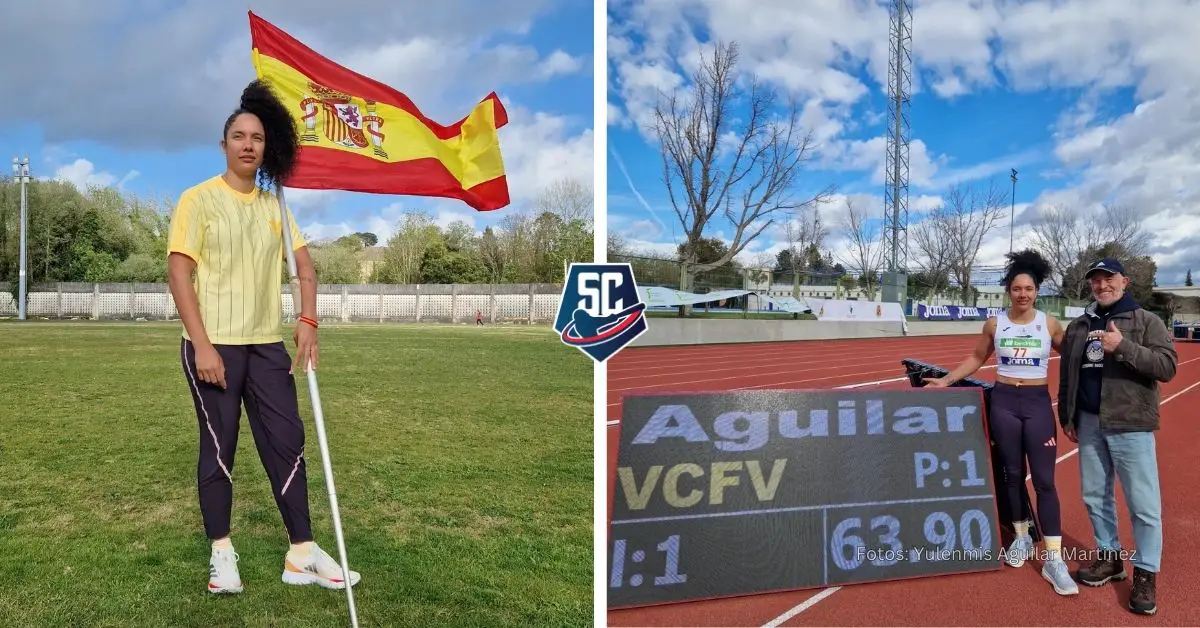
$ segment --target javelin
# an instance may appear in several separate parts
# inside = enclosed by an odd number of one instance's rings
[[[357,628],[358,624],[346,551],[337,500],[333,473],[324,425],[323,411],[321,403],[315,370],[312,370],[311,356],[304,366],[308,379],[308,384],[330,504],[347,597],[352,626]],[[285,248],[288,264],[294,312],[298,312],[301,306],[301,298],[297,267],[294,253],[287,208],[284,198],[283,185],[278,185],[278,195],[281,212],[281,222]]]

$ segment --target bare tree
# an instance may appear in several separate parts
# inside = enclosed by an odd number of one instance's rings
[[[819,248],[828,234],[828,229],[824,227],[820,221],[819,211],[814,206],[804,206],[794,211],[793,218],[784,223],[783,230],[788,247],[791,269],[780,269],[790,271],[792,275],[793,296],[799,298],[800,275],[808,270],[809,260],[808,252],[810,248],[815,247]]]
[[[489,226],[484,231],[480,239],[479,252],[482,264],[487,271],[491,282],[496,283],[502,282],[508,260],[504,250],[501,238],[496,235],[496,229]]]
[[[1141,227],[1139,212],[1127,206],[1108,204],[1103,205],[1096,217],[1071,206],[1058,204],[1042,207],[1032,227],[1033,246],[1052,264],[1054,285],[1062,295],[1077,294],[1085,281],[1080,269],[1072,270],[1079,258],[1089,246],[1115,241],[1122,243],[1133,257],[1146,254],[1151,244],[1150,234]]]
[[[759,285],[764,284],[770,284],[776,263],[777,255],[765,251],[761,251],[749,256],[748,262],[743,271],[752,283]]]
[[[751,255],[749,267],[756,269],[774,269],[776,265],[777,255],[771,253],[766,251],[761,251]]]
[[[593,218],[594,199],[592,185],[575,178],[561,178],[555,180],[541,190],[536,199],[535,206],[538,212],[548,212],[557,215],[567,224],[577,219],[591,225]]]
[[[535,274],[536,260],[537,253],[534,220],[527,212],[520,212],[507,214],[499,223],[500,232],[498,240],[503,259],[503,266],[509,269],[516,276],[533,278]]]
[[[885,264],[884,245],[880,223],[866,211],[857,209],[853,202],[847,199],[845,212],[842,222],[842,234],[847,239],[849,252],[840,260],[848,270],[859,275],[859,285],[868,300],[874,300],[878,286],[878,274]]]
[[[739,86],[735,69],[738,58],[737,43],[717,44],[710,57],[702,56],[700,67],[692,76],[692,96],[686,99],[678,92],[663,96],[655,111],[657,136],[662,148],[664,180],[676,214],[686,234],[681,288],[687,291],[695,274],[727,264],[774,222],[777,214],[826,201],[832,192],[832,186],[803,201],[795,200],[792,189],[803,163],[811,159],[812,137],[799,129],[799,107],[793,102],[780,123],[768,119],[776,105],[776,95],[750,76],[745,93]],[[726,254],[714,262],[696,264],[695,248],[704,236],[706,227],[719,215],[729,220],[735,230]],[[734,112],[734,106],[743,99],[749,103],[747,112]]]
[[[610,230],[607,234],[607,254],[609,261],[623,261],[618,258],[631,255],[632,252],[624,237],[614,231]]]
[[[938,295],[948,288],[948,283],[940,280],[944,277],[948,278],[951,271],[952,249],[951,243],[945,236],[947,221],[945,212],[941,208],[930,211],[925,218],[909,227],[909,231],[912,236],[911,243],[918,255],[914,257],[917,266],[932,283],[928,286],[930,295]]]
[[[1141,256],[1147,254],[1152,241],[1151,235],[1142,226],[1142,213],[1130,206],[1106,203],[1102,207],[1100,224],[1102,231],[1095,242],[1114,241],[1120,242],[1132,256]]]
[[[980,248],[987,235],[1008,210],[1008,196],[991,181],[986,188],[954,186],[948,192],[940,212],[944,229],[942,236],[949,242],[949,269],[962,290],[963,304],[972,304],[971,275]]]
[[[1037,219],[1032,226],[1032,245],[1051,263],[1053,283],[1061,295],[1068,294],[1071,282],[1065,275],[1067,269],[1075,263],[1078,256],[1086,246],[1087,238],[1082,232],[1078,220],[1079,216],[1070,207],[1062,205],[1050,205],[1041,208]]]

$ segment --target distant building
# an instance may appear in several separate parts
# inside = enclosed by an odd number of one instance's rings
[[[364,248],[360,257],[360,264],[362,271],[362,283],[370,282],[376,270],[384,262],[384,254],[387,248],[384,246],[374,246]]]
[[[1182,297],[1200,297],[1200,286],[1161,286],[1154,289],[1157,292],[1167,293]]]
[[[863,291],[857,287],[849,290],[833,285],[798,285],[798,298],[868,300]],[[1002,307],[1005,302],[1005,294],[1003,286],[990,284],[972,286],[978,290],[978,299],[974,305],[981,307]],[[757,282],[747,280],[744,289],[764,292],[767,296],[793,296],[793,290],[790,284],[771,283],[767,281]],[[949,289],[922,302],[931,305],[949,305],[962,304],[961,290],[955,285]],[[758,301],[752,297],[748,307],[755,309]],[[877,288],[874,301],[882,301],[882,295]]]

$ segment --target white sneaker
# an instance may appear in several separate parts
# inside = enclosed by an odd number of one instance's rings
[[[1077,595],[1079,592],[1078,586],[1074,581],[1065,563],[1061,557],[1054,556],[1045,562],[1041,573],[1044,579],[1051,583],[1056,593],[1063,596],[1072,595]]]
[[[307,558],[302,560],[289,551],[285,559],[282,581],[287,584],[300,585],[316,584],[329,589],[345,589],[341,564],[314,543]],[[361,577],[359,573],[351,570],[350,575],[351,586],[357,585]]]
[[[214,548],[210,560],[210,579],[208,583],[208,591],[215,594],[224,593],[239,593],[243,591],[243,586],[237,565],[239,557],[233,548],[220,550]]]
[[[1016,568],[1022,567],[1033,555],[1034,547],[1032,539],[1030,535],[1017,536],[1005,552],[1005,562],[1010,566]]]

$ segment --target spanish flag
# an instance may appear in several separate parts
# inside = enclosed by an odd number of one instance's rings
[[[268,82],[285,105],[293,110],[300,138],[300,151],[294,172],[284,185],[295,188],[344,190],[371,193],[456,198],[477,210],[488,211],[505,207],[510,201],[497,130],[507,123],[507,113],[494,92],[484,99],[462,120],[446,127],[425,117],[408,97],[391,87],[351,71],[327,59],[268,22],[249,11],[254,64],[258,78]]]

